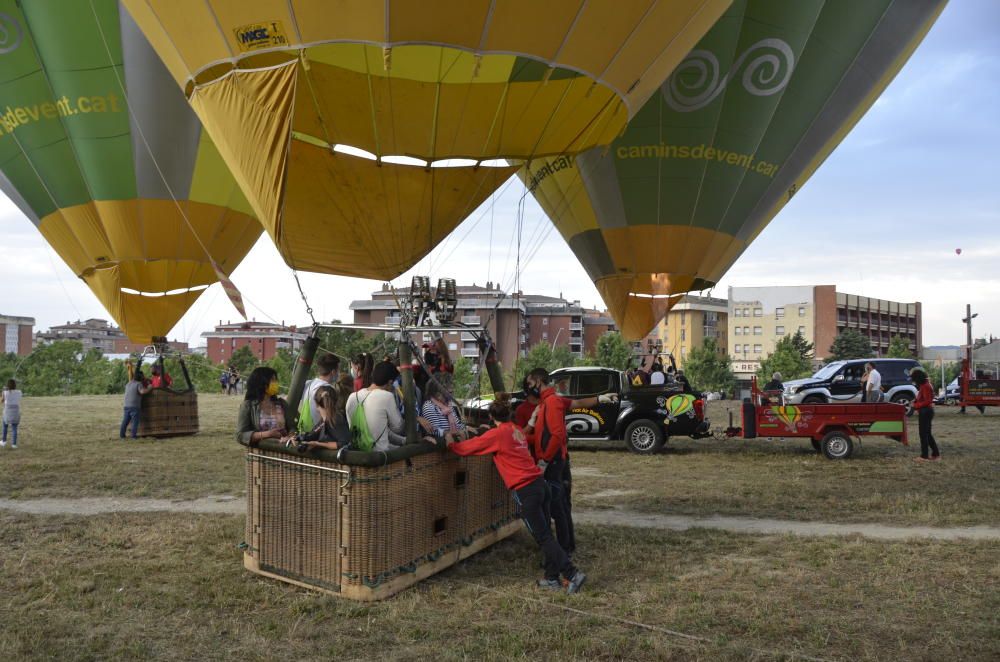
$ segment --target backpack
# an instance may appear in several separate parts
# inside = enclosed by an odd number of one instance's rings
[[[297,428],[299,432],[303,433],[312,431],[315,426],[312,416],[309,394],[312,380],[307,381],[303,390],[303,396],[299,404],[298,417],[298,423]]]
[[[364,408],[364,401],[359,396],[357,399],[358,405],[352,413],[349,425],[352,435],[352,441],[351,445],[356,449],[362,451],[372,451],[375,441],[369,429]]]

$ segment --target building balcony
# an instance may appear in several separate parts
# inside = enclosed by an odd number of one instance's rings
[[[479,352],[478,348],[469,348],[463,347],[461,350],[461,356],[469,358],[479,358]]]
[[[473,315],[471,316],[462,316],[460,321],[464,324],[475,325],[481,325],[481,317],[477,315]]]
[[[395,325],[399,325],[401,322],[401,316],[387,316],[384,320],[384,324]]]
[[[570,323],[568,328],[571,332],[574,331],[582,331],[583,327],[582,323]]]
[[[463,342],[476,342],[476,337],[471,333],[466,332],[462,332],[460,337]]]

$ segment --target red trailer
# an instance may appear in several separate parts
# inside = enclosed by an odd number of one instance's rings
[[[971,357],[972,353],[971,347],[966,349],[966,357],[962,362],[962,369],[959,376],[960,398],[959,403],[961,407],[977,407],[982,413],[984,406],[1000,406],[1000,379],[987,379],[974,374]]]
[[[865,436],[884,436],[908,446],[907,430],[905,422],[906,408],[902,405],[891,403],[859,403],[782,405],[780,395],[759,391],[755,377],[751,385],[751,398],[744,401],[741,414],[743,425],[739,428],[729,427],[728,435],[748,439],[760,437],[810,438],[814,448],[830,459],[845,459],[850,457],[854,450],[853,438]]]

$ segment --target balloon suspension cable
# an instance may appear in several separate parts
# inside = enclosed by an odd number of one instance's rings
[[[309,303],[300,281],[297,271],[293,269],[292,272],[294,278],[299,292],[306,309],[306,311],[314,325],[318,324],[313,310]]]

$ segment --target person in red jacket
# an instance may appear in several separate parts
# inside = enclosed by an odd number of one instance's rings
[[[933,406],[934,394],[926,373],[919,369],[914,369],[909,376],[919,389],[912,406],[918,415],[918,425],[921,447],[921,456],[913,459],[920,462],[940,461],[940,450],[932,434],[932,423],[934,416],[934,410]]]
[[[525,525],[541,549],[544,556],[545,578],[537,582],[538,587],[560,591],[563,587],[560,577],[565,578],[566,593],[576,593],[587,579],[585,573],[575,567],[560,545],[553,538],[548,515],[550,500],[550,494],[540,470],[531,456],[523,431],[510,421],[511,413],[509,394],[498,394],[497,399],[491,403],[488,410],[495,427],[481,435],[461,442],[455,442],[449,439],[448,448],[460,456],[493,454],[493,461],[507,488],[511,490],[520,510]]]
[[[559,543],[569,556],[575,552],[575,535],[571,510],[571,476],[567,443],[567,432],[565,424],[565,414],[572,409],[596,406],[600,403],[615,402],[618,394],[605,394],[576,400],[561,396],[549,384],[549,373],[543,368],[536,368],[527,375],[527,395],[537,397],[540,402],[533,415],[533,420],[526,429],[534,457],[544,469],[544,477],[553,493],[551,513]]]

